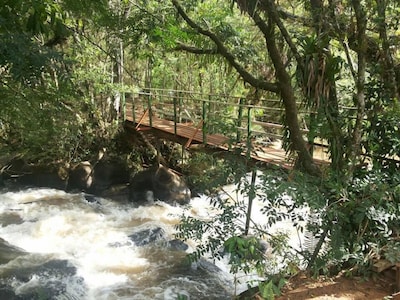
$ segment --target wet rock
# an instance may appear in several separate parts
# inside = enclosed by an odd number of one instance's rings
[[[16,189],[34,187],[44,187],[65,190],[66,183],[59,173],[58,167],[54,165],[38,165],[26,163],[22,158],[14,158],[0,169],[0,176],[4,186],[5,187],[12,190]]]
[[[130,183],[130,201],[139,202],[147,201],[149,197],[149,192],[153,193],[155,199],[171,203],[185,204],[190,200],[191,194],[189,189],[183,178],[176,174],[170,169],[161,165],[157,165],[137,173],[132,179]]]
[[[0,284],[0,299],[15,300],[22,300],[24,299],[16,295],[14,291],[10,289],[11,288],[4,285]]]
[[[129,171],[124,162],[116,159],[110,159],[108,160],[102,160],[95,164],[93,170],[93,180],[91,188],[91,191],[96,194],[100,194],[108,189],[112,186],[124,184],[129,184],[130,175]]]
[[[189,189],[186,184],[184,180],[170,169],[169,169],[160,165],[157,169],[153,179],[153,188],[155,198],[168,202],[176,202],[182,204],[186,203],[190,200],[191,194]]]
[[[92,165],[89,161],[81,162],[73,167],[69,172],[67,191],[82,191],[97,195],[101,195],[111,191],[113,186],[123,184],[127,185],[129,182],[129,171],[123,162],[115,160],[102,160]]]
[[[0,214],[0,225],[5,226],[16,224],[21,224],[25,221],[20,217],[20,215],[14,212],[7,212]]]
[[[131,201],[136,202],[143,202],[151,200],[153,199],[149,198],[150,192],[153,196],[153,179],[156,169],[153,167],[139,172],[131,179],[129,189],[130,189],[129,193],[129,197]]]
[[[18,185],[25,187],[40,187],[57,189],[61,190],[65,190],[66,182],[61,178],[60,178],[57,172],[46,171],[38,169],[33,169],[30,173],[25,174],[19,178],[18,182],[17,180]]]
[[[101,192],[99,196],[106,198],[112,199],[112,200],[120,202],[127,202],[129,198],[129,188],[128,181],[126,184],[122,184],[114,185]]]
[[[24,267],[20,267],[17,269],[11,269],[4,273],[23,282],[27,282],[31,279],[33,275],[39,276],[44,275],[47,277],[52,277],[56,278],[67,277],[72,276],[76,274],[76,268],[72,265],[66,260],[59,260],[57,259],[46,262],[42,264]]]
[[[190,247],[187,244],[182,241],[178,239],[174,239],[167,242],[167,244],[168,248],[175,251],[185,251]]]
[[[154,242],[164,240],[166,239],[166,235],[165,231],[161,228],[160,227],[157,227],[153,228],[148,228],[135,232],[127,237],[137,246],[144,246]]]
[[[3,158],[5,157],[1,157],[1,162],[0,175],[3,185],[10,185],[14,183],[17,179],[25,173],[26,168],[26,164],[24,160],[22,158],[18,157],[11,158],[9,157]]]
[[[0,264],[4,264],[9,262],[9,261],[13,260],[18,257],[26,254],[27,253],[23,250],[10,244],[6,241],[0,238]],[[2,298],[0,297],[0,299],[4,299]]]
[[[90,194],[86,194],[86,193],[83,195],[85,199],[88,203],[97,204],[101,204],[97,196]]]
[[[77,299],[85,296],[83,279],[76,276],[76,268],[65,260],[52,260],[41,264],[33,266],[21,267],[14,269],[8,269],[2,272],[0,279],[0,299],[16,299],[20,300],[35,299]],[[74,295],[70,295],[70,291],[68,291],[67,284],[73,282],[74,286],[81,285],[82,291],[74,291]]]
[[[73,166],[69,172],[68,182],[66,190],[69,191],[77,190],[80,191],[88,191],[92,185],[93,177],[93,168],[90,162],[89,161],[85,161],[77,164],[78,165]]]
[[[199,269],[207,272],[212,274],[216,274],[220,272],[223,272],[220,268],[213,263],[203,258],[200,258],[199,260],[193,263],[191,267],[196,270]]]

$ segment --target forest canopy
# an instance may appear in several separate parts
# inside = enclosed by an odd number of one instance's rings
[[[8,1],[0,8],[0,32],[3,42],[0,47],[2,106],[1,119],[2,142],[12,148],[28,149],[43,153],[46,144],[62,143],[56,152],[44,155],[71,155],[68,150],[83,142],[80,138],[84,132],[104,139],[107,134],[105,128],[112,125],[117,115],[113,108],[116,93],[150,87],[177,89],[246,96],[249,102],[268,97],[280,98],[284,106],[283,123],[287,130],[285,148],[298,154],[298,167],[310,173],[319,173],[314,165],[300,127],[299,104],[310,112],[305,119],[310,130],[309,139],[318,138],[328,141],[333,168],[337,171],[352,172],[352,167],[362,162],[361,154],[366,151],[376,164],[391,164],[381,158],[397,156],[399,146],[398,106],[399,90],[399,4],[395,1],[282,1],[173,1],[77,1]]]
[[[319,239],[313,253],[304,254],[310,267],[320,273],[328,260],[342,267],[366,264],[372,258],[387,256],[398,263],[400,183],[399,171],[400,133],[400,6],[399,0],[209,0],[169,1],[137,0],[84,1],[78,0],[5,0],[0,8],[0,155],[24,155],[34,162],[53,161],[78,161],[95,156],[100,149],[111,144],[123,128],[125,99],[139,91],[149,91],[156,88],[178,93],[182,91],[195,92],[207,98],[216,95],[221,99],[241,99],[243,105],[265,105],[270,98],[280,105],[267,120],[282,125],[282,145],[295,161],[295,171],[264,175],[265,182],[277,183],[273,187],[266,184],[258,186],[259,191],[270,196],[264,212],[272,223],[280,218],[291,218],[290,210],[306,204],[310,209],[321,213],[321,224],[309,228]],[[238,244],[254,248],[253,240],[243,240],[238,236],[231,237],[239,227],[232,221],[238,208],[223,202],[214,204],[226,214],[220,218],[226,226],[222,228],[185,218],[180,226],[181,238],[189,238],[213,229],[218,236],[196,253],[226,245],[233,253]],[[237,180],[240,169],[236,164],[222,164],[213,157],[202,158],[198,165],[215,167],[196,182],[216,183],[216,178]],[[331,164],[322,166],[315,163],[311,150],[315,140],[325,145]],[[287,214],[280,211],[283,195],[289,195],[295,199]],[[249,195],[256,194],[249,184],[244,189]],[[219,126],[229,128],[224,122],[220,119]],[[329,243],[324,252],[320,249],[324,243]],[[233,112],[227,110],[228,117],[233,120]],[[239,258],[248,258],[239,251]]]

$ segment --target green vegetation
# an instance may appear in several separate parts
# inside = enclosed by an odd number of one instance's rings
[[[226,157],[195,154],[181,166],[192,185],[215,196],[213,203],[218,213],[208,221],[184,217],[179,227],[179,237],[199,241],[199,246],[192,256],[194,260],[205,254],[219,255],[221,247],[231,254],[232,273],[256,271],[268,280],[260,284],[260,295],[268,300],[283,286],[281,279],[293,275],[298,267],[307,269],[313,274],[334,273],[344,269],[368,273],[374,260],[384,258],[392,262],[399,262],[400,177],[398,173],[400,144],[400,74],[399,3],[395,0],[360,1],[356,0],[275,1],[271,0],[199,1],[125,1],[31,0],[27,1],[5,1],[0,10],[0,156],[22,155],[32,162],[70,162],[94,157],[103,146],[116,153],[120,152],[125,99],[142,89],[157,88],[213,95],[208,98],[236,102],[240,97],[244,104],[267,105],[269,99],[279,99],[278,108],[272,112],[257,110],[255,114],[266,122],[282,123],[284,148],[296,159],[295,170],[289,173],[277,170],[263,172],[262,180],[254,185],[240,180],[251,166]],[[227,183],[238,184],[242,195],[257,195],[264,203],[261,211],[267,221],[264,227],[252,221],[246,226],[242,219],[251,219],[247,211],[247,201],[235,201],[217,189]],[[268,231],[278,220],[291,220],[310,237],[310,246],[297,253],[290,248],[285,234],[272,234]],[[216,111],[209,121],[223,132],[228,132],[236,125],[232,119],[239,112],[229,107],[215,109],[211,100],[207,109]],[[315,164],[310,153],[314,142],[321,142],[327,146],[331,161],[329,167]],[[266,260],[257,243],[260,238],[267,239],[276,260]],[[305,208],[318,213],[315,220],[302,220],[295,212]],[[137,149],[128,149],[131,160],[142,161]],[[255,239],[243,235],[250,230]]]

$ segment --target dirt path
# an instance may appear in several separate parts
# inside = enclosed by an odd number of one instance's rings
[[[378,300],[387,299],[400,299],[400,298],[389,298],[388,296],[392,295],[395,290],[394,281],[391,276],[388,277],[380,276],[374,279],[366,279],[355,277],[350,278],[344,277],[340,277],[325,279],[317,279],[306,278],[303,274],[291,279],[288,285],[284,288],[282,296],[275,298],[278,300],[304,300],[308,299],[319,300],[362,300],[366,299],[371,300]]]

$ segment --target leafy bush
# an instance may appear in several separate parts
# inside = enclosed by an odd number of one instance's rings
[[[232,273],[237,274],[241,272],[249,273],[255,272],[268,280],[264,281],[264,292],[268,294],[273,286],[267,283],[274,277],[283,278],[298,272],[299,268],[306,268],[314,274],[334,274],[344,269],[351,269],[367,273],[374,259],[384,257],[393,261],[400,259],[399,249],[400,207],[400,176],[390,176],[382,171],[364,170],[357,173],[356,177],[346,184],[335,176],[326,174],[324,178],[316,178],[295,172],[288,174],[282,171],[266,171],[259,175],[254,188],[248,180],[236,181],[239,198],[235,199],[230,195],[220,192],[210,199],[213,209],[208,218],[201,219],[184,215],[178,227],[178,238],[194,240],[198,245],[195,251],[188,256],[193,261],[205,255],[210,255],[215,258],[219,258],[228,252]],[[262,203],[261,212],[264,217],[263,224],[258,223],[250,216],[250,236],[244,235],[249,198],[252,192],[253,187],[259,203]],[[291,245],[286,232],[275,232],[271,229],[283,220],[290,220],[299,234],[304,233],[305,242],[297,249]],[[270,251],[260,252],[259,240],[266,240]]]
[[[187,180],[190,187],[194,194],[211,192],[215,189],[222,186],[236,181],[238,176],[242,176],[245,172],[246,167],[241,161],[234,157],[229,157],[227,156],[223,159],[218,157],[218,154],[214,155],[198,152],[200,153],[193,153],[190,158],[189,161],[182,166],[183,171],[187,176]]]

